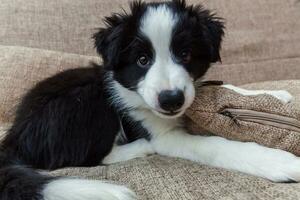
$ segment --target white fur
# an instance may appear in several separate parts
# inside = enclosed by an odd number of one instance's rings
[[[144,79],[139,82],[138,87],[138,92],[152,109],[153,113],[160,115],[158,112],[163,112],[158,103],[158,94],[164,90],[171,90],[180,89],[184,91],[185,101],[180,113],[175,117],[182,115],[186,108],[190,106],[194,99],[195,91],[192,79],[184,67],[174,62],[172,53],[170,52],[170,48],[172,36],[172,32],[179,18],[172,11],[172,10],[165,5],[162,5],[157,7],[149,7],[142,19],[140,31],[150,40],[155,52],[155,57],[153,65],[151,66]]]
[[[223,85],[222,87],[230,89],[236,92],[246,96],[258,95],[263,94],[267,94],[272,96],[278,99],[284,103],[289,103],[292,99],[293,98],[291,94],[289,92],[282,90],[248,90],[231,85]]]
[[[110,153],[110,154],[105,157],[102,162],[104,164],[110,164],[125,161],[136,158],[140,157],[144,157],[150,154],[152,154],[155,152],[154,151],[151,144],[146,140],[144,139],[140,139],[131,143],[119,146],[115,145]]]
[[[234,170],[266,178],[273,181],[290,181],[288,180],[300,181],[300,159],[292,154],[281,150],[264,147],[254,143],[247,143],[232,141],[219,137],[209,137],[189,135],[182,131],[177,130],[160,136],[152,141],[153,147],[156,152],[162,155],[183,158],[198,162],[204,164],[227,169]]]
[[[111,73],[107,73],[105,79],[106,82],[107,80],[107,86],[110,88],[108,88],[111,94],[111,98],[110,99],[113,105],[121,105],[123,104],[127,108],[150,108],[139,94],[134,91],[128,90],[129,89],[123,87],[121,84],[116,81],[113,80],[113,74]]]
[[[94,180],[69,179],[59,179],[54,181],[53,181],[46,185],[44,189],[42,195],[43,193],[44,200],[132,200],[136,199],[136,195],[126,187]]]

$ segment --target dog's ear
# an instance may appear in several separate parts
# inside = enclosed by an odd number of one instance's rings
[[[110,17],[106,17],[104,23],[105,21],[106,28],[100,28],[98,32],[97,32],[93,35],[95,47],[98,53],[102,56],[104,64],[107,66],[113,66],[114,59],[117,59],[119,51],[119,47],[121,40],[121,36],[124,28],[124,16],[115,14]]]
[[[124,10],[119,14],[116,13],[109,17],[106,17],[104,21],[106,28],[100,28],[97,33],[94,34],[93,37],[95,41],[95,46],[98,53],[102,56],[104,63],[106,67],[113,67],[118,61],[118,56],[123,47],[121,46],[127,44],[122,44],[122,39],[130,37],[130,33],[135,29],[137,25],[135,19],[138,19],[145,8],[145,4],[139,0],[133,1],[130,5],[130,13],[128,13]]]
[[[221,57],[220,54],[222,39],[224,35],[224,24],[222,19],[214,16],[214,14],[209,14],[208,12],[208,15],[204,18],[203,29],[203,38],[210,51],[210,62],[214,63],[215,62],[221,61]]]
[[[222,40],[224,33],[225,26],[222,18],[216,17],[216,15],[203,7],[202,5],[198,5],[194,6],[193,5],[187,6],[185,0],[172,0],[175,4],[177,9],[185,13],[188,18],[191,25],[198,28],[197,32],[200,36],[198,37],[202,40],[209,52],[208,51],[209,62],[216,62],[221,61],[220,53]]]

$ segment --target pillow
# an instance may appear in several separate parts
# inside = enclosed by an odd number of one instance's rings
[[[295,154],[300,156],[300,107],[297,103],[300,99],[300,80],[295,81],[268,82],[244,86],[248,89],[254,89],[256,85],[258,89],[287,89],[294,97],[293,102],[286,104],[275,98],[269,95],[244,96],[233,91],[216,85],[204,86],[196,85],[197,95],[193,104],[186,113],[187,119],[187,126],[190,131],[195,134],[216,135],[229,139],[247,142],[255,142],[262,145],[273,148],[278,148]]]

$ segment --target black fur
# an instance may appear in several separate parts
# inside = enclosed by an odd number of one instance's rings
[[[1,190],[0,197],[1,200],[42,200],[43,198],[42,194],[43,186],[48,183],[54,179],[47,176],[44,176],[33,170],[25,167],[17,166],[7,166],[9,167],[4,167],[0,169],[0,178],[1,176],[0,185]]]
[[[195,79],[197,79],[205,74],[209,67],[211,63],[221,61],[220,54],[220,50],[223,34],[224,36],[224,24],[222,19],[217,17],[208,10],[204,9],[201,5],[193,6],[194,5],[188,6],[186,5],[185,1],[180,0],[176,0],[173,5],[173,9],[180,15],[180,20],[176,27],[174,31],[174,36],[171,44],[175,55],[178,55],[182,49],[190,49],[192,56],[191,63],[185,66],[186,68]]]
[[[100,68],[95,67],[93,68],[70,70],[59,74],[40,83],[25,96],[17,112],[17,117],[13,125],[3,143],[4,150],[22,159],[23,162],[36,168],[47,169],[55,169],[67,166],[91,166],[99,164],[102,158],[109,153],[112,147],[115,137],[119,130],[118,116],[108,101],[109,94],[103,87],[103,74]]]
[[[43,169],[54,169],[72,166],[94,166],[100,164],[103,158],[110,152],[118,136],[118,143],[128,143],[140,138],[151,139],[150,133],[142,125],[140,121],[135,121],[127,115],[128,108],[119,105],[112,94],[109,81],[105,78],[112,70],[115,74],[112,78],[128,89],[135,90],[137,82],[146,74],[148,69],[137,66],[136,58],[145,52],[151,59],[155,58],[149,40],[138,32],[139,21],[148,6],[157,6],[161,3],[152,3],[148,4],[137,1],[131,4],[131,13],[115,14],[105,19],[106,28],[101,28],[94,36],[96,49],[102,57],[104,62],[103,66],[94,65],[90,67],[70,70],[60,73],[41,82],[26,94],[18,107],[13,125],[1,145],[0,158],[0,200],[42,200],[41,191],[43,186],[53,179],[35,172],[30,168]],[[192,62],[185,66],[187,70],[195,79],[203,75],[207,70],[211,62],[220,61],[219,49],[223,34],[223,24],[220,19],[201,7],[186,6],[185,1],[180,0],[165,3],[180,15],[180,21],[174,32],[171,48],[175,56],[182,49],[192,49]],[[119,134],[123,130],[126,137],[120,139]]]
[[[41,200],[44,198],[41,194],[44,185],[51,181],[55,179],[50,177],[41,175],[33,170],[27,167],[22,166],[21,162],[17,158],[7,155],[9,154],[4,153],[3,148],[1,153],[0,151],[0,165],[1,163],[0,172],[0,199],[3,200]]]
[[[125,137],[119,137],[121,138],[117,141],[119,145],[133,142],[134,141],[141,138],[146,138],[144,139],[150,140],[151,138],[151,136],[149,132],[142,126],[141,122],[133,120],[130,116],[126,115],[126,111],[125,113],[122,113],[122,118],[120,119],[122,124],[122,131],[124,131],[125,135]]]

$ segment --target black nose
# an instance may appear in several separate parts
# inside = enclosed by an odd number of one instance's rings
[[[158,98],[159,103],[161,108],[166,111],[175,111],[179,109],[183,106],[185,99],[183,91],[181,90],[175,89],[177,90],[165,90],[159,93]]]

